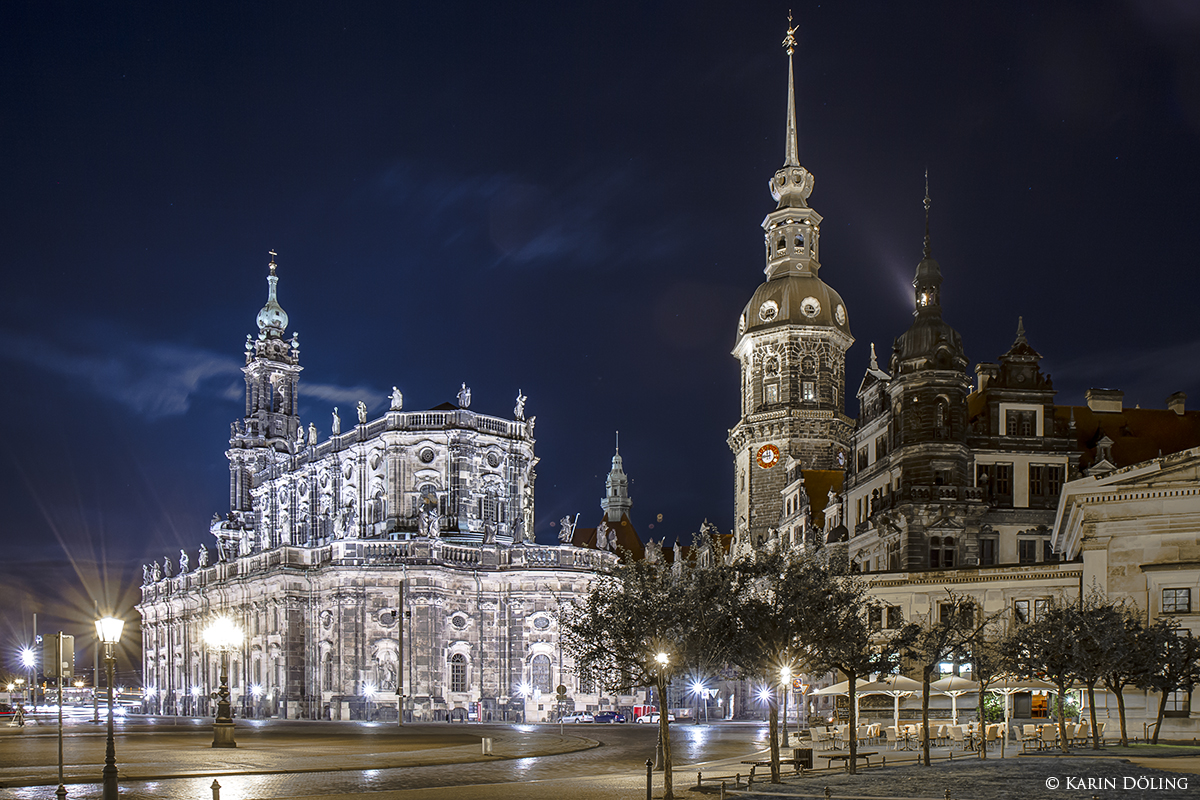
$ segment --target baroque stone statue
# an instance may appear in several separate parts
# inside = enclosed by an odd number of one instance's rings
[[[163,578],[161,566],[155,561],[153,565],[152,577],[154,582],[158,582]]]
[[[338,412],[338,407],[335,407],[333,411],[332,420],[332,435],[340,435],[341,431],[341,424]]]
[[[515,419],[522,422],[525,418],[524,410],[527,397],[518,390],[514,412]]]
[[[560,542],[567,543],[572,541],[578,518],[578,513],[573,522],[569,515],[565,515],[560,521],[560,530],[558,536]]]
[[[466,385],[464,381],[461,386],[460,391],[457,396],[458,404],[463,409],[469,408],[471,401],[471,390]]]
[[[397,411],[402,410],[403,402],[403,396],[399,389],[395,386],[393,386],[393,390],[390,396],[391,403],[390,404],[390,410]]]
[[[179,569],[180,575],[187,574],[189,567],[189,557],[185,550],[181,548],[180,552],[179,563]]]
[[[367,420],[367,413],[368,409],[364,401],[359,400],[356,407],[359,424],[366,424]]]
[[[308,430],[308,441],[309,445],[316,445],[318,440],[318,435],[317,430],[314,423],[310,423]]]
[[[207,548],[204,544],[201,544],[198,557],[198,564],[200,568],[204,568],[208,566],[209,562],[209,552]]]

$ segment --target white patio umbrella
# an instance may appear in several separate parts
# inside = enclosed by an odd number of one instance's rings
[[[957,726],[957,698],[963,694],[978,692],[979,684],[956,675],[951,675],[938,681],[931,683],[931,689],[952,697],[952,708],[953,724]]]
[[[847,680],[816,690],[810,693],[814,695],[849,695],[849,681]],[[867,689],[873,685],[869,682],[863,681],[861,682],[856,682],[855,691],[855,718],[859,719],[859,698],[864,694],[875,693],[879,693],[878,687],[874,690]]]
[[[880,676],[873,684],[882,688],[877,692],[894,697],[894,725],[899,731],[899,704],[901,696],[906,696],[922,691],[923,687],[922,683],[902,675],[886,674]]]
[[[1012,695],[1019,692],[1038,690],[1052,690],[1057,691],[1057,687],[1053,684],[1034,678],[1023,678],[1006,673],[1001,675],[987,687],[986,691],[1003,695],[1005,699],[1005,730],[1004,741],[1007,741],[1011,715],[1010,700]]]

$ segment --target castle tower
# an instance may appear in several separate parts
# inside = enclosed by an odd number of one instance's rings
[[[620,523],[622,519],[628,516],[632,505],[632,501],[628,494],[628,479],[623,470],[623,462],[619,452],[619,438],[612,461],[612,467],[606,479],[606,496],[602,499],[600,504],[607,520],[614,524]]]
[[[230,510],[236,512],[252,510],[251,476],[267,465],[270,453],[293,454],[299,434],[299,425],[297,388],[301,367],[298,360],[299,342],[294,332],[290,340],[284,338],[289,318],[277,301],[276,252],[270,251],[267,302],[257,315],[258,336],[246,335],[244,372],[246,385],[245,414],[241,421],[234,423],[227,454],[230,464]]]
[[[819,278],[820,215],[807,204],[815,178],[798,160],[793,63],[795,27],[789,27],[784,43],[789,58],[788,91],[784,163],[770,181],[770,191],[778,206],[763,220],[766,281],[758,287],[740,317],[733,354],[741,364],[741,416],[727,440],[735,459],[735,534],[756,546],[779,521],[783,507],[781,491],[787,481],[783,464],[791,456],[803,470],[825,473],[822,482],[840,488],[854,422],[844,414],[844,355],[854,340],[849,329],[847,311],[839,294]]]

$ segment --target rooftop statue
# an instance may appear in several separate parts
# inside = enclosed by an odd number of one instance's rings
[[[397,411],[402,410],[403,402],[403,396],[399,389],[395,386],[393,386],[393,390],[390,396],[390,410]]]
[[[357,404],[357,413],[359,424],[366,424],[367,420],[367,413],[368,409],[364,401],[359,400]]]

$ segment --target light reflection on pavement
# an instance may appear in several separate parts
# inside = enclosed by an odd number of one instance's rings
[[[600,747],[565,754],[506,760],[407,767],[276,774],[267,773],[218,775],[221,800],[256,800],[260,798],[312,797],[423,789],[434,790],[427,795],[439,797],[481,796],[482,784],[527,784],[528,796],[554,797],[553,783],[538,786],[529,782],[573,781],[588,776],[602,776],[612,790],[619,785],[644,786],[646,758],[653,758],[657,726],[625,725],[567,725],[567,733],[601,741]],[[764,745],[767,731],[761,726],[703,724],[672,726],[672,749],[677,770],[695,770],[702,762],[730,758],[741,758]],[[122,798],[166,798],[170,800],[208,800],[214,775],[163,780],[135,780],[122,777],[120,785]],[[31,800],[53,800],[55,785],[8,790],[7,796]],[[99,798],[102,793],[99,783],[68,785],[70,798]],[[507,726],[507,731],[548,732],[546,726]],[[487,736],[486,726],[469,730]],[[584,800],[572,789],[571,800]],[[454,790],[466,786],[475,786],[474,790]]]

